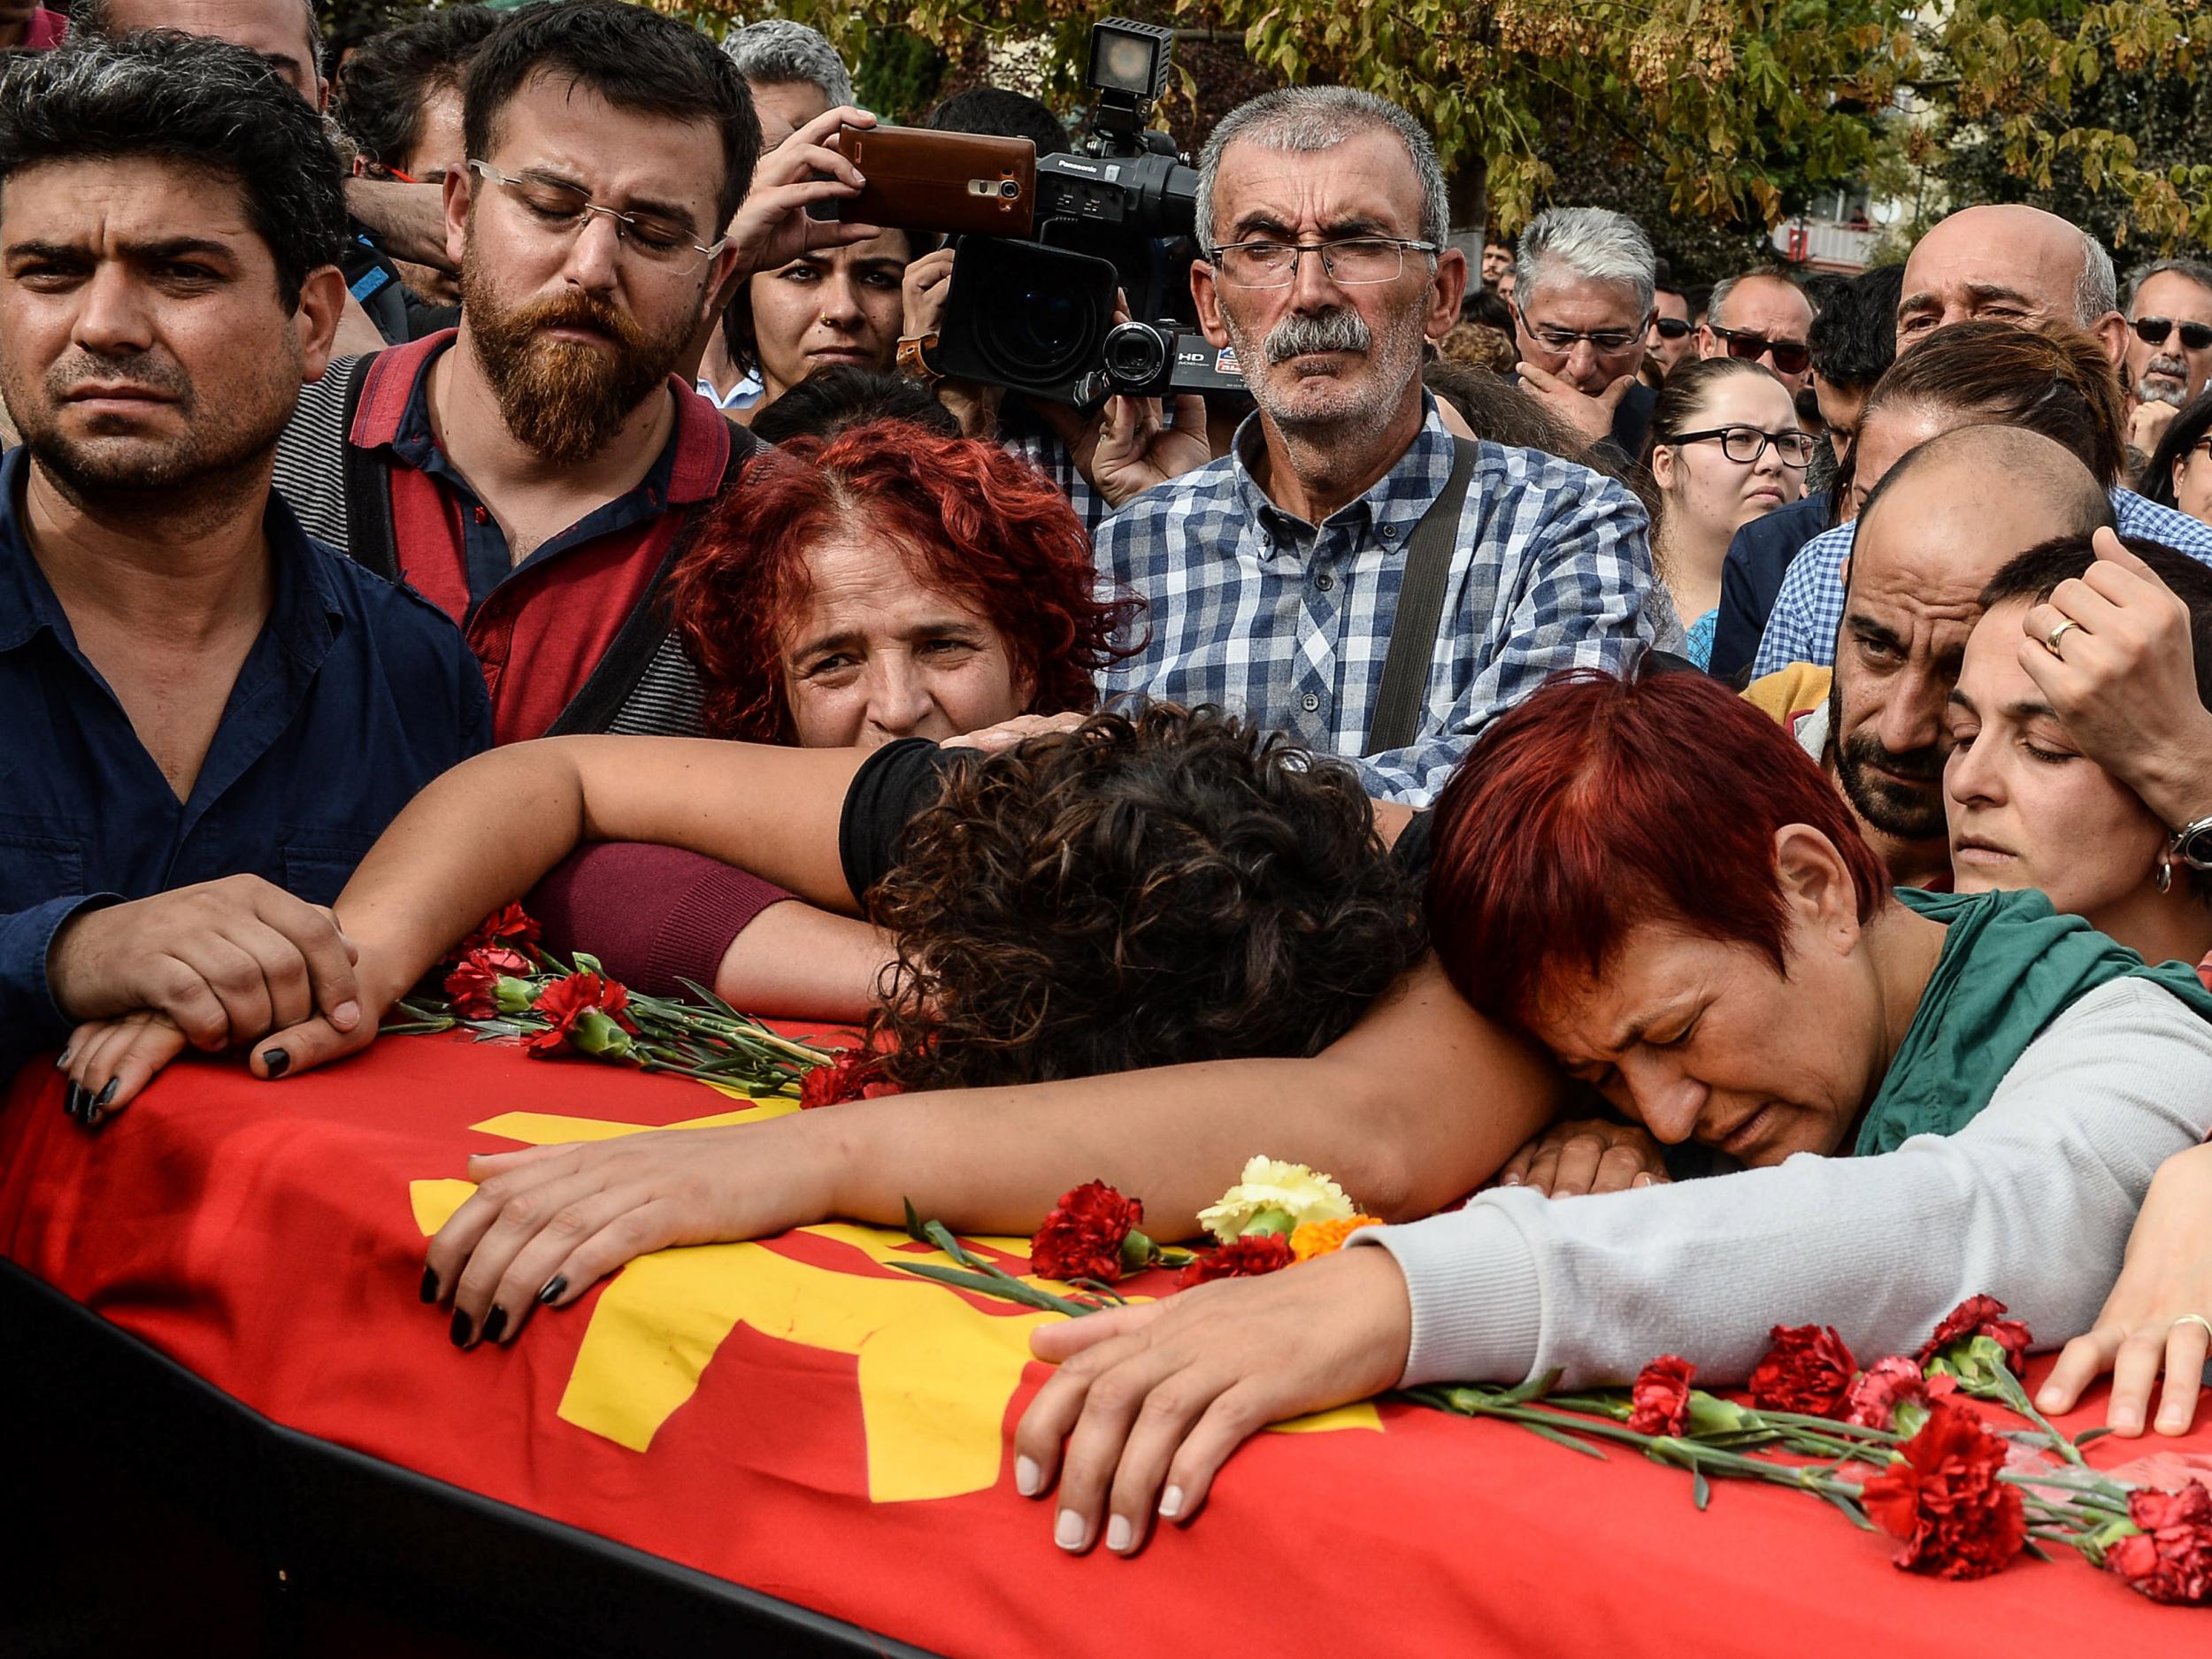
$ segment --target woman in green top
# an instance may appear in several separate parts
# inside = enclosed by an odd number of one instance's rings
[[[2124,734],[2116,747],[2068,726],[2042,683],[2124,634],[2164,640],[2163,662],[2127,666],[2131,680],[2163,679],[2182,688],[2161,712],[2169,720],[2185,718],[2212,686],[2212,571],[2170,549],[2101,534],[2047,543],[2009,562],[1983,592],[1984,615],[1969,641],[1946,724],[1953,747],[1944,779],[1956,888],[1961,894],[2033,887],[2147,959],[2212,965],[2212,877],[2179,861],[2170,826],[2124,779],[2136,772],[2153,736],[2136,720],[2108,722]],[[2162,1371],[2166,1380],[2155,1423],[2160,1432],[2185,1433],[2193,1422],[2212,1329],[2212,1146],[2180,1153],[2158,1172],[2130,1242],[2126,1266],[2093,1326],[2062,1353],[2042,1401],[2048,1410],[2070,1409],[2089,1383],[2109,1369],[2115,1377],[2108,1421],[2121,1434],[2139,1433]],[[2052,651],[2047,632],[2077,611],[2084,616]],[[2209,798],[2177,814],[2192,818],[2212,808]],[[2050,604],[2063,586],[2068,609]]]
[[[1394,1386],[1451,1379],[1514,1381],[1557,1370],[1567,1385],[1624,1380],[1656,1354],[1681,1354],[1717,1383],[1747,1377],[1778,1322],[1835,1324],[1862,1352],[1909,1351],[1958,1301],[1987,1291],[2048,1337],[2085,1329],[2117,1271],[2135,1211],[2159,1164],[2212,1128],[2212,997],[2185,964],[2154,967],[2031,892],[1961,896],[1893,891],[1836,793],[1783,731],[1709,680],[1684,673],[1626,682],[1585,672],[1557,677],[1498,723],[1449,785],[1436,813],[1429,908],[1446,973],[1479,1013],[1524,1029],[1664,1142],[1699,1141],[1750,1166],[1732,1175],[1550,1203],[1527,1192],[1490,1191],[1449,1215],[1356,1233],[1353,1248],[1282,1274],[1040,1329],[1032,1340],[1045,1358],[1080,1357],[1041,1390],[1017,1432],[1018,1484],[1035,1494],[1059,1482],[1052,1532],[1064,1548],[1139,1548],[1155,1514],[1188,1517],[1225,1456],[1260,1425]]]

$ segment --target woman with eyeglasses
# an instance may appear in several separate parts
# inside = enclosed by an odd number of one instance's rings
[[[2198,396],[2175,414],[2138,480],[2140,493],[2149,500],[2212,525],[2212,390]]]
[[[1701,669],[1709,665],[1724,566],[1732,539],[1744,525],[1801,497],[1814,442],[1801,428],[1790,391],[1776,375],[1758,363],[1724,357],[1683,363],[1670,374],[1655,404],[1644,461],[1661,495],[1652,539],[1655,565],[1688,631],[1690,656]]]

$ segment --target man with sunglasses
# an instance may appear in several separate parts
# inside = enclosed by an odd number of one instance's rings
[[[2155,448],[2175,413],[2212,380],[2212,265],[2192,259],[2167,259],[2147,265],[2130,276],[2124,306],[2130,329],[2123,378],[2129,402],[2131,444],[2147,454]]]
[[[1522,357],[1516,374],[1520,386],[1591,443],[1609,443],[1626,462],[1640,458],[1656,393],[1639,380],[1654,311],[1656,257],[1646,233],[1626,216],[1600,208],[1554,208],[1538,216],[1522,234],[1516,265],[1516,342]]]
[[[1227,456],[1147,490],[1101,526],[1095,545],[1102,579],[1146,600],[1150,634],[1137,656],[1106,671],[1106,692],[1236,707],[1315,749],[1353,757],[1371,795],[1424,806],[1494,716],[1566,666],[1625,670],[1654,640],[1680,650],[1682,633],[1653,580],[1644,511],[1618,484],[1548,454],[1453,439],[1420,381],[1426,339],[1456,323],[1468,265],[1445,243],[1448,199],[1432,141],[1420,125],[1387,101],[1343,87],[1298,87],[1263,95],[1223,119],[1202,154],[1195,207],[1207,256],[1191,273],[1198,318],[1211,344],[1232,348],[1258,410],[1239,430]],[[1639,352],[1647,295],[1629,321]]]
[[[879,228],[810,220],[806,204],[855,192],[860,174],[822,142],[859,111],[831,111],[757,166],[759,132],[740,72],[707,38],[675,19],[611,0],[570,0],[516,12],[476,50],[464,85],[465,164],[443,180],[449,251],[463,273],[459,327],[338,366],[304,397],[278,455],[277,482],[310,528],[371,568],[408,581],[460,623],[485,672],[499,741],[590,730],[696,732],[696,680],[667,626],[659,597],[673,563],[754,445],[675,372],[714,292],[734,271],[780,265],[804,250],[864,240]]]
[[[1698,352],[1701,357],[1729,357],[1763,364],[1781,379],[1793,397],[1808,385],[1810,374],[1809,334],[1815,311],[1801,288],[1787,277],[1777,273],[1752,273],[1722,280],[1712,289],[1705,318],[1698,327]]]
[[[1656,389],[1678,364],[1696,354],[1696,326],[1692,318],[1688,296],[1675,284],[1669,262],[1663,257],[1655,261],[1653,315],[1646,342],[1646,353],[1640,378]]]

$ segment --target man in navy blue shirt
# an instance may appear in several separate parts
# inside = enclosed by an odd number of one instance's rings
[[[24,442],[0,466],[0,702],[11,726],[0,756],[0,1081],[34,1049],[70,1037],[71,1112],[89,1125],[128,1096],[114,1069],[147,1025],[165,1022],[210,1050],[317,1009],[340,1025],[357,1020],[349,948],[326,911],[361,854],[420,785],[489,741],[488,708],[479,671],[455,627],[432,607],[311,541],[269,487],[274,446],[304,382],[323,373],[343,299],[342,171],[316,118],[262,58],[238,47],[173,36],[13,59],[0,79],[0,389]]]

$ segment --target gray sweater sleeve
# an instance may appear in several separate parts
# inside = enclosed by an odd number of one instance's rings
[[[1522,1188],[1484,1193],[1461,1211],[1355,1234],[1355,1242],[1390,1249],[1409,1280],[1414,1325],[1403,1382],[1518,1380],[1557,1367],[1567,1386],[1624,1380],[1656,1355],[1680,1354],[1717,1385],[1747,1378],[1778,1324],[1832,1324],[1863,1359],[1915,1348],[1941,1317],[1970,1294],[1986,1292],[2004,1301],[2047,1347],[2088,1329],[2116,1278],[2139,1206],[2158,1164],[2212,1129],[2212,1025],[2150,981],[2125,979],[2086,995],[2024,1050],[1979,1115],[1955,1136],[1918,1136],[1886,1156],[1796,1156],[1780,1165],[1676,1185],[1553,1202]]]

